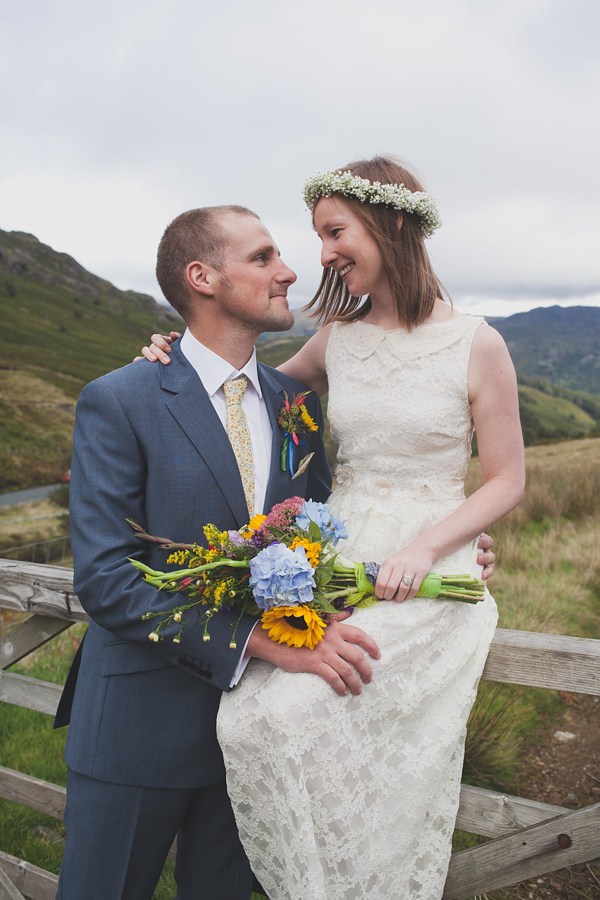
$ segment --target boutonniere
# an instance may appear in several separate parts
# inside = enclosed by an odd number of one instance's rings
[[[318,430],[318,426],[307,411],[304,401],[310,392],[306,391],[297,395],[290,400],[284,391],[285,404],[279,412],[278,423],[284,430],[280,455],[281,470],[285,472],[289,469],[292,479],[296,478],[304,472],[313,456],[314,452],[309,454],[299,461],[296,472],[294,469],[294,463],[295,447],[306,446],[306,442],[299,439],[298,435]]]

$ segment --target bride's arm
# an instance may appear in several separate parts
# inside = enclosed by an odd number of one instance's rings
[[[468,377],[469,396],[474,424],[476,429],[479,457],[485,484],[449,516],[436,525],[428,529],[413,542],[386,560],[381,567],[377,581],[376,593],[379,598],[404,600],[415,595],[424,577],[435,568],[434,561],[457,550],[474,539],[515,507],[522,499],[525,481],[523,442],[520,424],[516,375],[506,346],[499,333],[484,323],[477,331],[472,344]],[[402,582],[403,575],[414,580],[409,589]]]
[[[328,386],[325,362],[325,353],[332,325],[327,325],[316,332],[292,358],[278,367],[280,371],[304,384],[319,395],[326,394]]]

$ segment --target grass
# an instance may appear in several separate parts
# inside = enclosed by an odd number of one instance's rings
[[[526,453],[528,477],[524,502],[493,529],[499,563],[491,587],[500,609],[500,627],[600,638],[600,550],[597,539],[600,516],[600,438],[527,448]],[[469,724],[464,780],[469,783],[527,796],[527,785],[520,785],[515,772],[525,738],[530,743],[539,727],[557,712],[558,700],[554,692],[482,682]],[[50,717],[6,704],[0,704],[0,748],[2,764],[57,783],[64,783],[63,733],[52,731]],[[53,834],[60,838],[62,826],[50,819],[0,799],[0,845],[2,849],[52,871],[58,871],[62,847],[52,841]],[[72,627],[14,669],[58,684],[64,679],[81,626]],[[172,866],[166,866],[154,898],[164,900],[173,896]],[[19,508],[30,515],[61,508],[49,500]],[[478,461],[472,460],[467,478],[469,493],[482,482]],[[455,850],[478,843],[478,837],[457,832]],[[8,526],[8,514],[18,518],[13,510],[0,510],[0,540]],[[32,833],[39,824],[51,829],[45,838]]]
[[[596,539],[600,522],[600,438],[526,448],[527,480],[524,499],[520,505],[492,529],[499,562],[490,588],[499,607],[499,627],[594,638],[600,638],[600,548]],[[509,789],[520,743],[556,701],[552,692],[483,683],[471,716],[466,756],[466,776],[472,783]],[[505,734],[503,741],[481,742],[476,734],[491,718]],[[467,481],[467,492],[471,494],[483,481],[477,460],[471,460]],[[504,703],[505,713],[498,712]]]

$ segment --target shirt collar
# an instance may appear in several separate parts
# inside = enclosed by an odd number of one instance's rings
[[[230,380],[241,374],[245,374],[261,399],[262,391],[258,375],[256,352],[254,347],[251,357],[242,369],[238,370],[225,360],[200,342],[186,329],[180,341],[180,350],[198,374],[207,393],[211,397],[216,393],[225,381]]]

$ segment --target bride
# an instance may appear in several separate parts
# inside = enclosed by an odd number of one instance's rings
[[[342,553],[356,560],[381,562],[375,593],[389,602],[354,611],[352,622],[374,637],[382,654],[360,696],[338,696],[320,677],[288,673],[260,660],[252,660],[238,688],[223,696],[217,725],[227,768],[228,787],[245,851],[270,900],[437,900],[442,897],[458,803],[466,724],[496,625],[497,609],[489,593],[476,605],[414,597],[427,572],[477,574],[477,537],[520,502],[525,480],[515,372],[503,339],[479,317],[461,315],[442,299],[442,286],[434,273],[423,241],[439,223],[435,205],[411,172],[391,159],[380,157],[309,179],[304,192],[322,248],[323,279],[312,305],[322,327],[282,369],[320,394],[329,392],[328,410],[332,434],[339,444],[336,486],[329,505],[347,524],[349,536]],[[484,485],[466,500],[462,490],[475,426]]]

